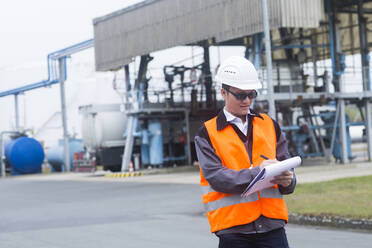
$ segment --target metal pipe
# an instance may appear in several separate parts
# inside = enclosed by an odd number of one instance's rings
[[[318,86],[317,79],[318,81],[317,64],[317,50],[313,45],[311,49],[311,50],[313,66],[314,87],[316,87]],[[311,40],[312,44],[315,44],[316,42],[316,36],[313,36]]]
[[[322,134],[320,129],[318,129],[318,133],[321,146],[323,152],[326,157],[330,156],[329,155],[328,156],[326,148]],[[315,115],[315,111],[313,105],[310,110],[310,114],[312,112],[314,114],[315,118],[314,117],[315,123],[318,126],[320,126],[318,119]],[[316,132],[315,129],[314,132]]]
[[[61,102],[61,106],[62,122],[63,128],[64,148],[64,163],[65,167],[64,169],[68,172],[70,172],[70,160],[69,137],[67,125],[66,102],[65,104],[65,84],[64,86],[65,78],[65,61],[66,59],[67,58],[63,57],[58,60],[59,62],[59,76],[60,88]]]
[[[187,141],[186,139],[187,145],[187,155],[188,163],[190,166],[192,162],[191,153],[190,136],[190,132],[189,117],[189,113],[187,109],[185,109],[185,113],[186,129],[186,135]]]
[[[367,20],[363,16],[364,12],[363,5],[363,1],[358,0],[358,18],[359,30],[360,48],[362,71],[363,87],[364,91],[371,91],[371,85],[370,74],[368,54],[369,54],[367,34]],[[372,159],[372,107],[370,102],[366,99],[365,104],[366,115],[365,124],[368,148],[368,160],[371,161]]]
[[[341,138],[342,156],[342,163],[344,164],[349,162],[348,157],[347,146],[346,127],[345,108],[345,100],[343,99],[339,99],[340,109],[340,134]]]
[[[45,80],[35,83],[3,92],[0,92],[0,97],[9,96],[7,95],[17,94],[39,88],[44,87],[50,86],[58,82],[57,76],[55,72],[57,71],[56,66],[56,60],[68,56],[72,54],[89,48],[94,45],[94,40],[90,39],[68,47],[48,54],[47,59],[47,66],[48,76],[47,80]],[[67,75],[65,69],[65,74],[64,76],[66,81]]]
[[[332,79],[333,83],[336,79],[337,81],[336,68],[336,53],[335,49],[336,49],[334,33],[334,14],[332,10],[332,3],[331,5],[332,0],[326,0],[326,8],[328,15],[329,32],[330,46],[331,55],[332,67]],[[334,83],[335,86],[337,85]],[[335,89],[337,88],[336,86],[335,88]]]
[[[261,45],[261,35],[260,33],[253,35],[254,45],[254,63],[253,63],[256,69],[258,70],[260,69],[261,53],[260,49]]]
[[[328,47],[331,45],[329,44],[290,44],[292,45],[287,45],[273,46],[272,49],[273,50],[289,49],[293,49],[298,48],[298,49],[305,48],[315,48],[324,47]]]
[[[269,104],[269,114],[271,118],[276,119],[276,111],[275,106],[274,93],[272,81],[272,67],[271,46],[270,33],[269,22],[268,11],[267,0],[262,0],[262,6],[264,22],[265,38],[265,51],[266,55],[267,75],[267,89],[268,93],[267,96]]]
[[[135,117],[132,115],[131,114],[128,118],[127,125],[128,125],[127,130],[126,142],[125,144],[124,153],[122,157],[122,161],[121,170],[122,172],[130,170],[129,169],[130,159],[132,154],[134,139],[133,132],[134,134],[135,121]]]
[[[368,160],[371,161],[372,159],[372,103],[371,103],[367,100],[365,105],[366,113],[366,121],[365,126],[367,138],[368,150]]]
[[[203,62],[202,69],[204,76],[204,83],[206,91],[206,104],[207,108],[213,107],[212,106],[212,78],[210,68],[210,61],[209,44],[206,42],[203,46]]]
[[[124,67],[125,79],[125,101],[126,99],[125,103],[128,103],[129,101],[129,94],[128,94],[131,89],[129,88],[131,87],[130,82],[130,74],[129,65],[125,65]]]
[[[348,149],[346,129],[346,125],[345,100],[343,99],[339,99],[340,109],[340,133],[341,139],[342,157],[341,162],[344,164],[349,162],[348,155]],[[334,73],[336,81],[334,81],[335,87],[336,90],[337,86],[342,95],[345,91],[344,87],[344,83],[340,81],[341,76],[339,76],[343,73],[340,71],[340,62],[338,58],[337,61],[337,69],[336,73]],[[336,46],[336,52],[338,53],[342,53],[339,35],[339,33],[336,25],[335,34],[336,38],[335,42]]]
[[[336,110],[335,119],[333,127],[331,142],[330,147],[330,152],[326,155],[328,155],[327,158],[328,162],[330,162],[330,155],[332,154],[335,140],[337,127],[338,119],[339,119],[340,107],[339,103],[338,102]]]
[[[14,95],[15,105],[15,130],[18,131],[19,131],[20,127],[19,126],[19,109],[18,94],[16,94]]]

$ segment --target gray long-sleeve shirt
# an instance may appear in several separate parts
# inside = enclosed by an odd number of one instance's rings
[[[219,192],[234,194],[241,194],[259,172],[261,168],[257,167],[250,169],[244,169],[237,171],[229,169],[222,165],[221,160],[216,153],[214,148],[211,143],[206,127],[203,125],[195,137],[195,145],[198,158],[203,175],[213,189]],[[263,233],[285,226],[285,220],[272,219],[261,215],[260,217],[253,222],[245,225],[236,226],[216,232],[217,235],[229,233],[243,233],[247,234],[254,233]],[[248,130],[247,134],[243,134],[235,125],[228,122],[222,110],[217,117],[217,129],[222,130],[228,125],[232,126],[245,146],[252,162],[252,155],[253,133],[252,122],[253,118],[263,118],[259,114],[251,110],[248,116]],[[278,124],[273,120],[277,138],[276,157],[279,161],[286,159],[290,157],[287,146],[287,141]],[[289,194],[293,192],[296,184],[296,178],[294,174],[292,184],[287,187],[283,187],[279,184],[279,190],[281,194]]]

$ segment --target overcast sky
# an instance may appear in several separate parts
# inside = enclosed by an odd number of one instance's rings
[[[2,2],[0,10],[0,92],[47,79],[47,73],[46,60],[47,54],[80,42],[93,38],[93,19],[142,1],[140,0],[104,0],[79,1],[73,0],[56,1],[38,0],[14,0]],[[94,70],[94,59],[93,48],[88,51],[74,55],[68,62],[68,73],[70,77],[66,83],[66,99],[68,106],[74,99],[77,104],[89,104],[89,98],[84,102],[84,97],[76,93],[82,89],[100,102],[99,96],[95,96],[91,88],[97,88],[110,93],[104,95],[108,98],[112,98],[114,93],[110,84],[111,80],[110,73],[95,75]],[[20,119],[21,126],[26,125],[26,128],[33,128],[37,130],[51,116],[60,109],[59,86],[54,86],[50,88],[43,88],[31,91],[19,97]],[[0,97],[0,131],[14,129],[14,96]],[[73,123],[77,114],[77,106],[73,106],[74,113],[67,113],[70,121],[69,129],[79,129],[78,125]],[[103,98],[100,103],[107,102]]]
[[[97,17],[107,14],[135,3],[140,2],[140,0],[95,0],[85,1],[71,0],[55,1],[48,0],[13,0],[2,2],[0,10],[0,68],[11,65],[20,64],[32,61],[38,61],[45,58],[48,53],[85,40],[93,38],[93,29],[92,20]]]

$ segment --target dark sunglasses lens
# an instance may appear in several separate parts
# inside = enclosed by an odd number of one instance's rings
[[[248,97],[251,99],[253,99],[257,97],[257,91],[253,90],[255,91],[252,91],[248,93]]]
[[[256,91],[252,91],[248,93],[244,93],[236,94],[236,98],[239,100],[245,100],[247,96],[249,99],[253,99],[256,98],[257,94],[257,92]]]
[[[240,94],[236,94],[236,97],[238,100],[242,100],[246,99],[247,95],[249,98],[248,94],[244,93],[238,93]]]

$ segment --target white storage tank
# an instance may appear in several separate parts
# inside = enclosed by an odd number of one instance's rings
[[[126,129],[126,123],[127,119],[126,115],[120,112],[120,104],[115,105],[109,104],[111,105],[95,105],[83,106],[79,108],[80,112],[82,116],[82,133],[83,143],[86,148],[91,151],[99,148],[106,147],[115,147],[124,145],[124,140],[123,135]],[[110,108],[107,106],[111,106]]]

